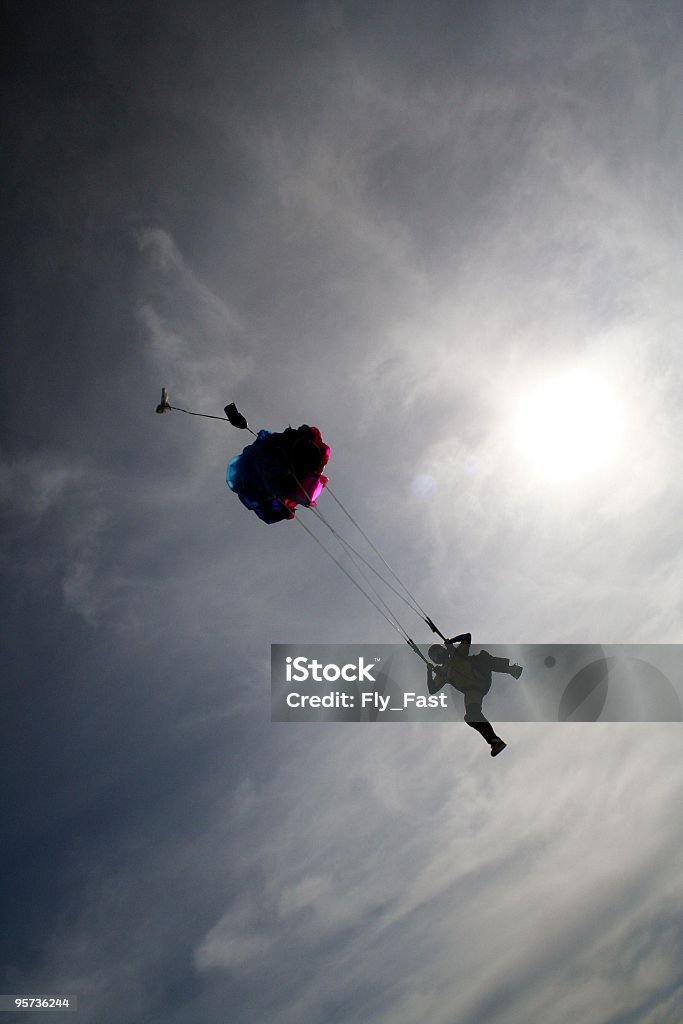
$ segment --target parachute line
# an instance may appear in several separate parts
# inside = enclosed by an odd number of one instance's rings
[[[308,507],[338,541],[340,545],[346,547],[353,563],[377,599],[379,605],[313,531],[300,519],[294,515],[293,517],[327,554],[384,618],[412,648],[414,645],[405,629],[398,618],[372,583],[358,561],[362,562],[400,599],[410,607],[411,611],[416,612],[415,606],[409,604],[403,596],[328,522],[319,510],[312,502],[312,497],[303,484],[292,470],[292,476],[298,486],[311,502]],[[271,495],[272,499],[281,503],[277,495]]]
[[[407,632],[402,625],[399,619],[373,584],[369,576],[364,570],[361,563],[365,564],[389,589],[393,589],[382,576],[378,574],[374,567],[355,550],[322,516],[318,515],[320,520],[332,533],[338,543],[346,548],[352,562],[371,590],[386,611],[387,615],[391,617],[400,628],[403,634],[407,637]]]
[[[372,541],[329,486],[327,489],[333,499],[360,533],[391,574],[394,579],[408,596],[412,603],[411,607],[427,621],[429,617],[426,612],[420,605],[402,581],[376,547]]]
[[[311,510],[346,549],[354,555],[381,580],[388,589],[414,612],[419,615],[421,614],[421,609],[410,601],[393,586],[361,553],[332,526],[317,508]]]
[[[390,618],[389,616],[343,565],[308,526],[302,520],[294,518],[299,524],[328,555],[348,578],[367,599],[390,625],[394,629],[398,632],[405,641],[412,644],[407,633],[400,624],[397,619],[392,621],[395,617]]]
[[[381,582],[428,625],[432,631],[438,634],[442,640],[446,639],[376,547],[368,536],[334,493],[328,485],[326,489],[343,512],[359,532],[376,555],[407,594],[407,598],[402,594],[347,540],[331,525],[312,501],[312,496],[292,471],[292,476],[300,489],[310,500],[309,508],[347,550],[356,567],[389,614],[398,624],[399,630],[404,639],[424,659],[392,611],[367,577],[357,560],[359,560],[378,577]],[[369,596],[314,534],[311,534],[370,601]],[[381,612],[388,621],[387,615]]]

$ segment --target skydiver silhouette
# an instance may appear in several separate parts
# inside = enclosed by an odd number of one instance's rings
[[[464,695],[465,709],[465,722],[479,733],[489,743],[491,756],[496,757],[507,745],[497,734],[483,714],[481,701],[491,688],[493,672],[507,673],[518,679],[523,671],[519,665],[510,665],[509,659],[494,656],[484,650],[475,655],[470,655],[471,633],[463,633],[446,640],[444,644],[435,644],[430,647],[428,653],[435,665],[427,665],[429,694],[437,693],[447,682]]]

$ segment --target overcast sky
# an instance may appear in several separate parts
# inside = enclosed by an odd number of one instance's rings
[[[683,304],[683,11],[677,0],[337,2],[20,2],[6,3],[13,55],[5,70],[2,451],[4,621],[1,993],[78,994],[82,1024],[415,1024],[677,1024],[683,1017],[681,724],[508,724],[506,751],[493,761],[480,737],[462,724],[271,724],[270,643],[393,643],[396,634],[294,522],[265,527],[225,487],[225,467],[246,437],[216,421],[153,413],[164,384],[173,404],[218,415],[234,400],[256,428],[315,423],[331,447],[331,484],[445,633],[469,630],[483,643],[681,643]],[[408,624],[421,643],[431,638],[419,619]]]

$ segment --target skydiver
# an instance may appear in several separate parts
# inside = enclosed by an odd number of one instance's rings
[[[471,633],[463,633],[446,640],[444,644],[431,645],[428,652],[435,666],[428,665],[428,688],[431,695],[448,683],[464,695],[466,723],[481,734],[490,745],[492,758],[496,756],[508,745],[497,734],[483,714],[482,701],[492,684],[492,672],[504,672],[518,679],[523,671],[519,665],[511,665],[507,658],[496,657],[483,650],[475,655],[470,655]]]

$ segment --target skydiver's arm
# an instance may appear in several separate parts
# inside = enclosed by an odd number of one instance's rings
[[[439,667],[435,667],[430,664],[427,667],[427,676],[428,690],[431,695],[439,691],[445,684],[447,680],[443,668]]]
[[[472,643],[472,633],[459,633],[457,637],[451,637],[451,639],[444,642],[448,643]]]

